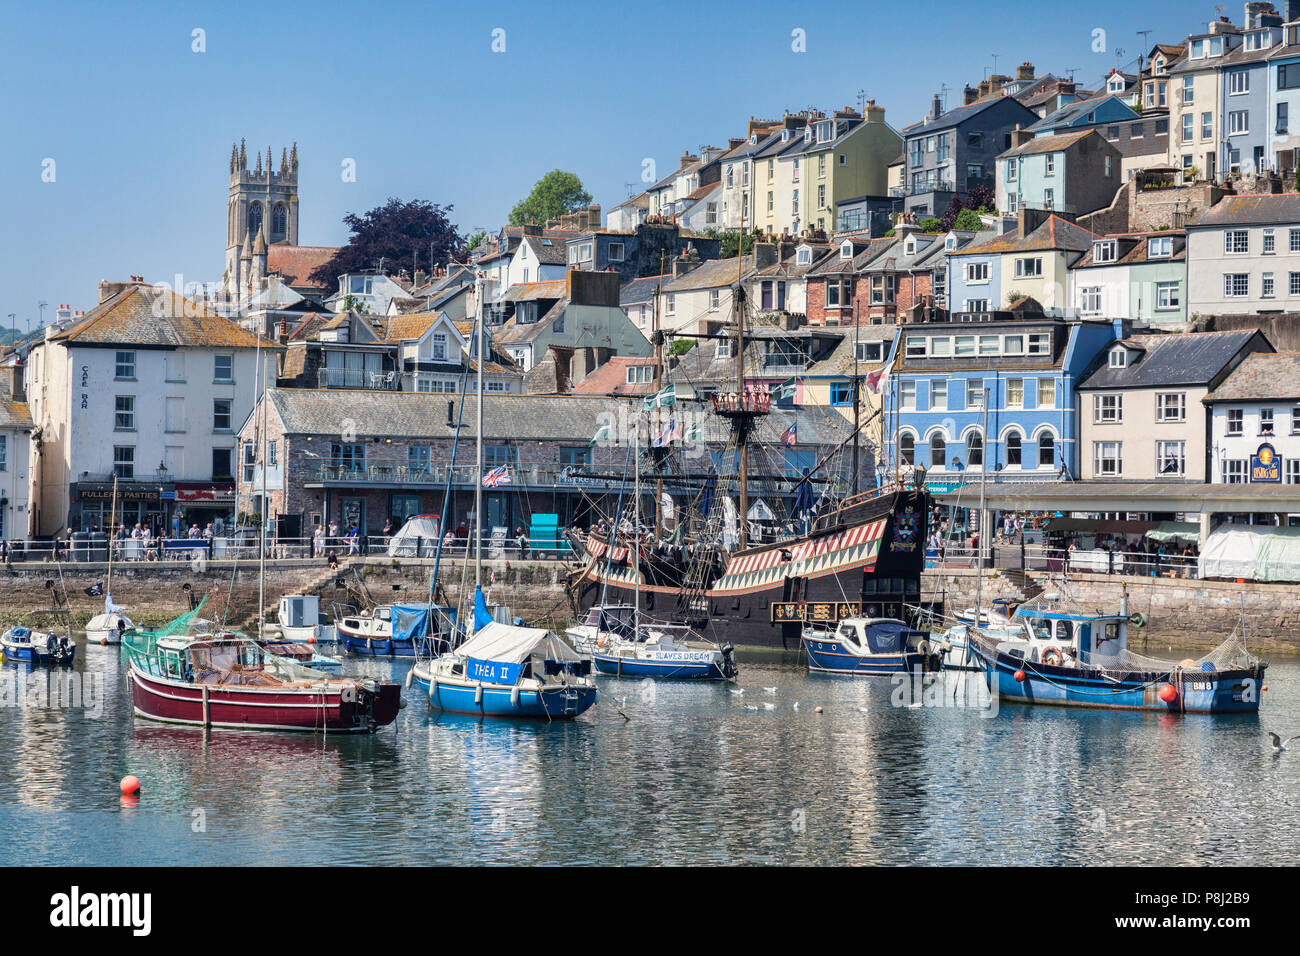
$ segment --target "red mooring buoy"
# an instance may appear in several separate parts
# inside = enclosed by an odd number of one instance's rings
[[[1017,670],[1013,675],[1015,680],[1022,683],[1026,680],[1026,673],[1022,670]]]
[[[1158,694],[1160,700],[1167,704],[1173,703],[1178,698],[1178,693],[1176,689],[1172,684],[1166,683],[1161,688]]]
[[[140,780],[135,775],[128,775],[123,777],[120,783],[120,789],[122,794],[128,796],[133,796],[138,794],[141,788]]]

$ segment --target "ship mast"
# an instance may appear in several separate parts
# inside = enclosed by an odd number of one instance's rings
[[[743,407],[745,395],[744,366],[745,326],[743,278],[743,212],[742,208],[737,245],[737,279],[735,296],[737,327],[737,335],[735,355],[737,397]],[[737,433],[740,447],[739,480],[739,545],[742,550],[746,547],[748,535],[747,517],[748,513],[748,423],[743,419],[736,419],[741,426]]]

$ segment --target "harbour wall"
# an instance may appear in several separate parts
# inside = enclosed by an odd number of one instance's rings
[[[1145,626],[1131,630],[1130,644],[1135,650],[1156,653],[1169,648],[1204,651],[1222,642],[1239,623],[1244,604],[1247,641],[1252,650],[1300,653],[1300,589],[1290,584],[1266,584],[1078,574],[1069,576],[1066,590],[1083,606],[1108,611],[1118,608],[1124,585],[1128,589],[1130,613],[1141,612],[1147,619]],[[171,563],[114,564],[113,596],[138,623],[160,624],[189,609],[190,594],[209,596],[217,617],[229,601],[228,621],[242,625],[256,620],[259,588],[257,565],[213,561],[205,564]],[[322,567],[318,560],[268,562],[266,573],[267,614],[270,618],[281,593],[318,594],[324,612],[334,603],[354,603],[358,577],[376,603],[422,603],[426,598],[432,561],[374,557],[343,563],[337,571]],[[485,561],[484,576],[489,602],[511,605],[515,614],[529,621],[562,625],[570,618],[565,583],[571,565],[555,561]],[[47,581],[60,581],[60,568],[50,563],[0,566],[0,626],[27,622],[29,611],[51,606]],[[941,601],[949,611],[974,606],[976,578],[974,569],[927,570],[922,579],[923,601]],[[61,581],[68,593],[76,627],[103,609],[103,598],[87,596],[83,590],[106,580],[104,564],[64,564]],[[441,576],[449,601],[459,601],[462,586],[473,590],[473,563],[444,559]],[[981,584],[984,605],[1001,596],[1020,601],[1025,595],[1022,584],[996,571],[986,571]],[[1062,592],[1058,583],[1039,578],[1049,591]]]
[[[1194,579],[1146,578],[1120,575],[1070,574],[1062,587],[1060,576],[1036,578],[1048,593],[1073,598],[1080,606],[1108,613],[1116,613],[1126,587],[1130,614],[1140,613],[1146,617],[1146,625],[1129,630],[1129,647],[1140,653],[1161,654],[1170,650],[1208,650],[1223,642],[1241,622],[1244,610],[1246,641],[1251,652],[1300,653],[1300,590],[1292,583],[1242,583]],[[927,570],[922,579],[923,601],[938,600],[950,611],[974,606],[976,574],[972,569]],[[985,571],[982,583],[982,603],[986,606],[997,596],[1020,600],[1026,593],[1017,583],[997,572]]]

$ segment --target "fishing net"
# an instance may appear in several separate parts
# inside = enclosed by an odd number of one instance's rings
[[[196,620],[202,620],[200,615],[209,601],[206,596],[195,608],[178,616],[160,628],[146,628],[138,626],[127,631],[123,639],[124,646],[131,652],[148,655],[153,653],[159,639],[193,631]]]

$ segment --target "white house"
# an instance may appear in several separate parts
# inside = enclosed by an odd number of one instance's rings
[[[18,366],[0,367],[0,540],[19,540],[31,535],[29,502],[30,498],[29,465],[31,438],[33,427],[29,407],[23,399],[21,378],[15,383],[15,377],[22,372]]]
[[[1247,314],[1272,311],[1291,312],[1300,310],[1300,193],[1229,196],[1200,214],[1187,227],[1188,315]]]
[[[234,512],[235,437],[265,385],[257,373],[257,338],[231,321],[162,287],[151,286],[138,277],[126,283],[100,283],[100,303],[68,326],[49,326],[43,341],[32,347],[25,368],[25,388],[34,427],[40,437],[30,471],[36,534],[50,536],[63,529],[88,530],[106,525],[113,505],[113,483],[117,479],[117,518],[129,525],[147,522],[171,532],[173,515],[188,525],[231,520]],[[263,343],[264,374],[273,380],[279,348]]]
[[[1258,353],[1250,355],[1202,400],[1210,415],[1212,481],[1227,483],[1300,484],[1300,353]]]

